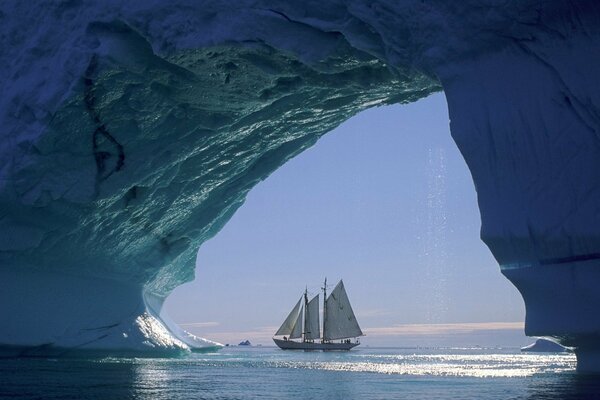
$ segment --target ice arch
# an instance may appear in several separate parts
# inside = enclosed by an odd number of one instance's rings
[[[221,227],[243,201],[250,188],[291,157],[315,143],[320,136],[362,109],[382,104],[413,101],[443,88],[448,98],[452,133],[474,175],[482,218],[482,236],[501,265],[504,274],[519,287],[527,303],[527,334],[550,336],[577,348],[581,369],[597,369],[600,323],[595,312],[600,304],[598,292],[600,191],[598,56],[600,10],[594,2],[520,1],[509,6],[503,1],[336,1],[303,2],[245,1],[233,8],[227,2],[181,0],[133,5],[121,1],[42,3],[4,2],[0,8],[1,122],[0,171],[0,316],[0,343],[27,355],[72,349],[167,352],[211,345],[166,325],[159,315],[162,299],[176,286],[192,278],[195,249]]]

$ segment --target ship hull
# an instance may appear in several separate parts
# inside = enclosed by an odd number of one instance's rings
[[[319,343],[301,342],[297,342],[290,340],[285,340],[277,339],[273,338],[273,340],[278,347],[284,350],[293,350],[316,351],[346,351],[351,349],[359,345],[361,343]]]

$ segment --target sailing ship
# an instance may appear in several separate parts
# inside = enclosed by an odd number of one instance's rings
[[[323,328],[321,336],[319,320],[319,293],[309,301],[307,289],[303,294],[272,339],[278,347],[285,350],[349,350],[359,345],[358,337],[364,335],[357,321],[351,306],[342,280],[341,279],[327,298],[327,278],[323,288],[324,305],[323,310]],[[356,338],[352,342],[350,338]],[[293,339],[301,339],[299,342]]]

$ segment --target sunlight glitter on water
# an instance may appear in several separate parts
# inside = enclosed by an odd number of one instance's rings
[[[571,371],[575,368],[576,362],[575,355],[538,355],[488,354],[486,355],[422,355],[366,356],[367,360],[357,362],[353,361],[315,362],[278,362],[276,367],[285,368],[296,368],[317,369],[331,371],[356,372],[363,372],[383,374],[423,376],[444,376],[485,378],[504,377],[525,377],[543,373],[555,373]]]
[[[196,355],[175,360],[171,359],[138,360],[106,359],[99,361],[111,363],[131,362],[143,364],[148,363],[155,365],[174,363],[193,366],[197,364],[212,368],[264,368],[333,371],[355,373],[370,373],[390,375],[448,377],[492,378],[528,377],[533,375],[574,371],[576,366],[576,357],[572,354],[474,353],[467,354],[413,353],[389,354],[357,353],[296,353],[267,351],[262,352],[237,353],[229,354],[225,352],[212,354]]]

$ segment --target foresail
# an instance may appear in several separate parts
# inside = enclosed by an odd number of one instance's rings
[[[300,312],[301,303],[302,297],[294,307],[283,323],[279,329],[275,334],[275,336],[284,335],[289,335],[291,334],[296,323],[296,321]]]
[[[324,327],[324,339],[329,340],[348,338],[355,337],[364,335],[355,317],[342,281],[341,280],[331,293],[327,299],[326,304]]]
[[[302,312],[299,312],[296,320],[291,333],[289,336],[290,339],[294,339],[301,338],[302,336]]]
[[[307,307],[305,311],[305,338],[310,340],[319,339],[320,337],[319,310],[319,295],[316,295],[313,299],[309,301]]]

